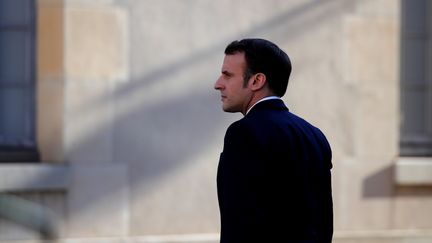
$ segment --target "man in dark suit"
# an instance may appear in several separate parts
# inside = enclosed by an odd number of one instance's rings
[[[291,70],[291,63],[287,54],[272,42],[262,39],[245,39],[233,42],[226,47],[221,75],[215,84],[215,89],[221,92],[223,110],[227,112],[241,112],[244,117],[230,125],[226,133],[218,168],[217,184],[221,221],[221,243],[328,243],[332,241],[333,227],[333,218],[331,184],[331,148],[324,134],[305,120],[291,113],[280,98],[285,94]]]

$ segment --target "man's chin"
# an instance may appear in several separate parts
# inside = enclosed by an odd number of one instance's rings
[[[222,107],[223,111],[230,113],[234,113],[239,112],[238,110],[228,107],[223,107],[223,109]]]

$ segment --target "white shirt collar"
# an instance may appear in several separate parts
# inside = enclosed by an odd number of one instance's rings
[[[257,104],[263,101],[268,100],[277,99],[281,99],[280,97],[276,96],[267,96],[269,97],[265,97],[259,100],[254,104],[247,110],[246,115],[247,115],[252,108]]]

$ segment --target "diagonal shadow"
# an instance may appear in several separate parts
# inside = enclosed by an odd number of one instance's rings
[[[339,16],[355,5],[356,1],[309,1],[297,7],[288,10],[232,38],[219,40],[212,45],[170,62],[165,65],[129,82],[115,88],[112,93],[94,99],[84,106],[72,111],[76,115],[70,122],[74,122],[100,108],[110,104],[120,103],[156,85],[165,80],[176,79],[179,74],[184,74],[181,80],[192,78],[211,85],[202,86],[189,92],[171,97],[154,104],[138,104],[127,112],[115,117],[113,121],[98,126],[82,140],[69,150],[70,154],[79,153],[87,150],[97,143],[108,133],[113,132],[114,147],[113,155],[114,161],[120,161],[130,166],[131,188],[150,187],[156,179],[167,175],[171,171],[190,162],[190,158],[197,153],[213,145],[212,140],[218,140],[222,145],[222,138],[225,128],[235,117],[222,113],[218,99],[218,94],[211,88],[215,78],[212,73],[193,75],[193,68],[204,63],[212,64],[223,55],[223,50],[227,43],[240,37],[259,36],[271,36],[276,43],[289,41],[302,36],[332,18]],[[95,198],[83,207],[88,207],[92,204],[97,204],[97,200],[103,200],[107,195],[98,194]],[[117,149],[117,147],[126,147],[126,150]],[[112,188],[113,192],[122,188]],[[142,127],[142,130],[136,130],[137,127]],[[216,65],[215,70],[220,69]],[[78,214],[81,212],[72,212]]]
[[[114,89],[112,94],[99,97],[77,110],[77,114],[85,114],[113,101],[118,104],[132,97],[139,96],[158,85],[174,80],[192,85],[199,84],[197,88],[183,94],[167,97],[149,105],[145,102],[140,102],[127,112],[121,115],[116,115],[112,128],[102,126],[84,140],[80,141],[71,153],[82,151],[97,143],[99,139],[112,129],[114,130],[114,160],[129,164],[130,169],[131,197],[141,197],[146,194],[150,194],[156,183],[173,171],[190,163],[193,156],[214,144],[214,140],[220,141],[221,147],[224,131],[234,117],[222,113],[218,99],[218,93],[212,90],[213,81],[216,77],[210,69],[208,74],[201,72],[196,75],[195,67],[214,66],[214,70],[219,70],[219,66],[211,65],[223,56],[223,49],[231,40],[221,40],[206,48],[171,62],[165,65]],[[289,41],[302,36],[305,32],[312,31],[327,20],[343,13],[352,7],[355,2],[351,1],[310,1],[300,6],[289,10],[249,30],[239,34],[239,36],[271,36],[275,42]],[[168,215],[156,215],[160,218],[165,218],[165,224],[183,224],[183,229],[189,227],[182,222],[182,217],[174,218]],[[133,232],[153,233],[151,229],[133,229]],[[151,219],[152,210],[148,207],[146,216]],[[101,200],[107,195],[98,195],[94,200]],[[187,79],[198,80],[188,83]],[[201,86],[202,82],[210,84]],[[132,129],[142,127],[142,130]],[[217,162],[215,155],[215,167]],[[117,149],[123,147],[128,149]]]
[[[313,31],[312,27],[317,27],[320,23],[324,23],[328,19],[337,16],[346,11],[352,9],[357,1],[346,1],[342,0],[324,1],[311,0],[299,6],[290,9],[256,26],[249,30],[229,38],[220,40],[204,49],[194,51],[188,55],[165,64],[163,67],[153,70],[147,74],[130,81],[126,84],[116,88],[114,92],[111,96],[102,96],[95,99],[84,107],[80,107],[80,112],[90,111],[115,97],[127,97],[138,90],[147,88],[154,85],[162,79],[166,79],[174,76],[185,69],[192,67],[216,56],[222,56],[225,46],[230,42],[236,39],[260,36],[267,36],[271,35],[273,40],[277,43],[286,42],[299,37],[303,34],[307,32]],[[309,16],[311,12],[315,14]],[[218,70],[219,66],[214,68]]]

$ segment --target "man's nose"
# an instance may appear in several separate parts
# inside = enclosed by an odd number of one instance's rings
[[[214,89],[218,90],[222,89],[222,85],[220,81],[221,78],[218,78],[215,83],[214,85]]]

